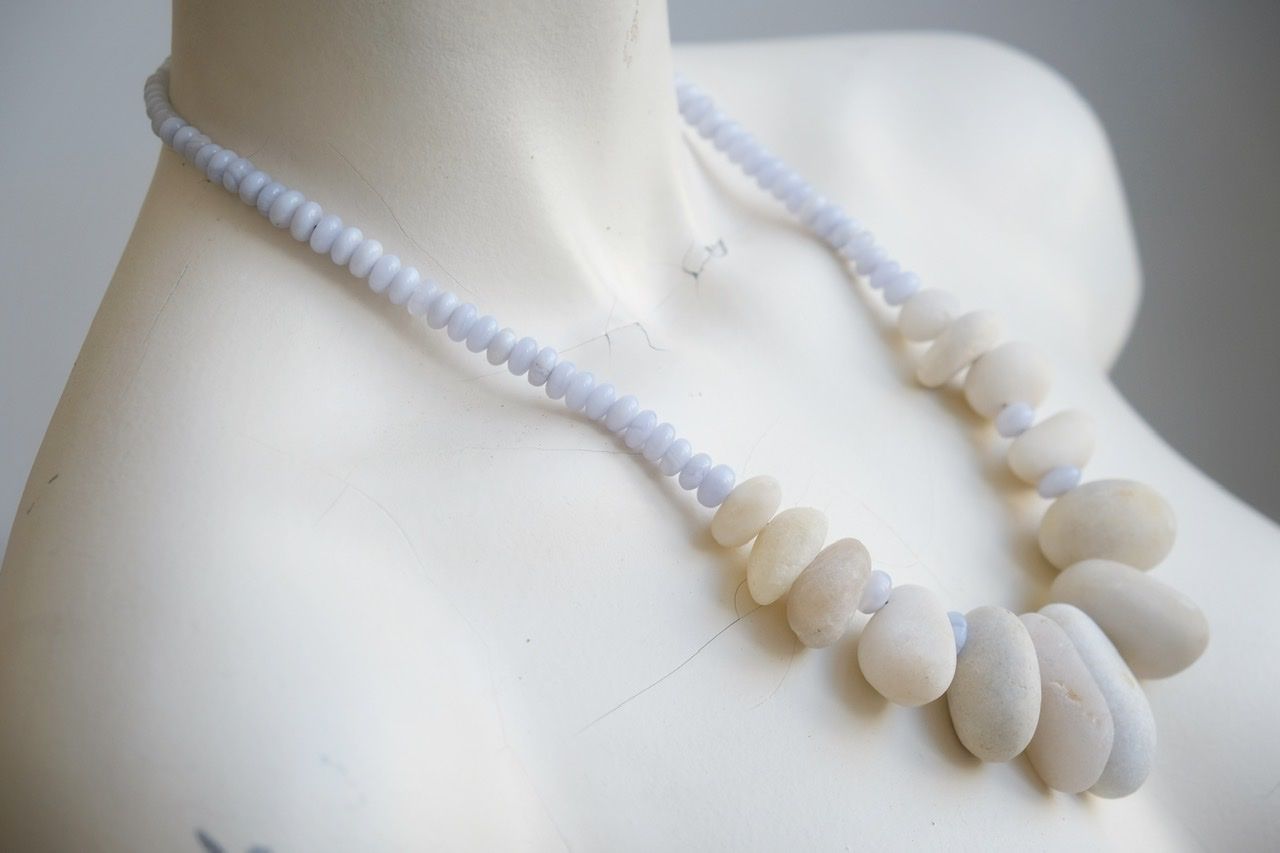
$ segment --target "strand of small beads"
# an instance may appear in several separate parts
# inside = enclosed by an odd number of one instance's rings
[[[1025,751],[1047,785],[1059,790],[1121,797],[1137,789],[1150,771],[1155,739],[1149,704],[1133,676],[1168,676],[1195,661],[1208,641],[1203,615],[1184,596],[1141,572],[1162,559],[1172,545],[1174,522],[1167,504],[1150,488],[1120,480],[1077,485],[1094,443],[1086,418],[1068,411],[1034,425],[1034,408],[1048,392],[1045,362],[1023,343],[998,345],[999,325],[988,312],[959,313],[954,298],[940,291],[921,290],[918,278],[892,262],[869,234],[717,110],[707,96],[683,81],[677,85],[678,108],[687,121],[796,215],[901,310],[899,325],[908,340],[934,342],[919,361],[918,376],[925,386],[938,387],[967,367],[966,397],[1013,442],[1008,458],[1015,473],[1055,500],[1041,525],[1041,549],[1062,572],[1050,592],[1055,603],[1021,618],[996,606],[949,614],[934,591],[913,584],[895,588],[857,539],[844,538],[827,545],[827,517],[812,507],[781,508],[782,490],[776,479],[761,475],[737,484],[734,472],[694,448],[648,408],[529,337],[522,337],[382,249],[382,244],[218,144],[178,115],[168,99],[168,62],[145,83],[144,98],[155,134],[209,178],[295,237],[440,331],[582,413],[717,511],[710,524],[713,538],[728,549],[751,544],[746,585],[761,606],[786,598],[788,623],[809,647],[831,646],[845,635],[857,610],[871,615],[858,640],[858,662],[868,682],[891,702],[914,707],[947,695],[957,733],[968,750],[987,761],[1005,761]]]

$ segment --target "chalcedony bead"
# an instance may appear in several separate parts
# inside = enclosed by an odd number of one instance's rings
[[[500,327],[496,319],[490,315],[485,315],[474,323],[466,338],[466,346],[469,351],[479,353],[487,348]]]
[[[543,347],[536,355],[528,371],[527,377],[530,384],[535,387],[540,387],[548,381],[551,372],[557,363],[558,357],[556,350],[550,347]]]
[[[858,607],[859,611],[868,614],[873,614],[883,607],[889,600],[892,590],[892,579],[888,573],[878,569],[871,572]]]
[[[321,254],[326,254],[330,252],[334,242],[343,229],[344,224],[341,218],[332,214],[326,214],[318,222],[312,232],[309,241],[310,248],[315,252]]]
[[[662,423],[653,430],[643,445],[642,454],[647,461],[656,462],[663,458],[676,440],[676,429],[669,423]],[[697,483],[686,487],[682,479],[681,485],[688,489],[696,488]],[[710,466],[710,458],[706,457],[706,467]],[[698,483],[702,479],[699,475]]]
[[[494,334],[487,348],[487,359],[489,363],[496,366],[505,363],[512,352],[517,340],[515,332],[509,328],[504,328]]]
[[[449,319],[446,329],[448,338],[456,342],[462,342],[467,338],[473,325],[476,321],[478,313],[477,307],[471,303],[466,303],[455,308]]]
[[[616,388],[611,384],[605,383],[596,386],[590,393],[584,410],[587,417],[594,422],[604,417],[616,398]]]
[[[569,387],[569,383],[575,374],[576,368],[573,362],[567,361],[559,361],[553,369],[546,382],[546,393],[551,400],[558,400],[563,398]]]
[[[523,375],[529,370],[538,351],[538,345],[535,339],[525,336],[515,343],[507,359],[508,371],[517,376]]]
[[[694,490],[699,486],[712,464],[711,456],[704,453],[698,453],[690,458],[681,469],[678,481],[680,486],[686,490]],[[646,445],[645,457],[649,459],[648,445]]]
[[[421,276],[416,267],[408,266],[400,269],[393,277],[387,289],[387,297],[393,305],[402,306],[406,304],[410,298],[419,288],[421,284]]]

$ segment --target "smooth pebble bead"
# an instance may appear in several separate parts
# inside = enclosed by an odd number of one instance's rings
[[[259,191],[254,205],[260,214],[267,216],[276,199],[286,192],[287,188],[282,184],[276,181],[271,181]]]
[[[215,156],[223,151],[223,147],[215,143],[210,142],[200,147],[193,158],[193,163],[197,169],[207,174],[208,165]]]
[[[158,134],[162,141],[167,145],[172,145],[176,133],[188,124],[178,116],[170,116],[163,121],[159,128]]]
[[[792,630],[804,645],[811,648],[825,648],[837,642],[844,634],[857,608],[870,573],[870,556],[864,545],[856,539],[844,538],[825,547],[800,574],[791,587],[787,602],[787,619]]]
[[[631,450],[640,450],[653,432],[657,425],[657,414],[651,410],[645,410],[637,415],[632,419],[623,436],[624,445]]]
[[[506,361],[515,345],[517,340],[515,332],[509,328],[505,328],[495,333],[487,348],[487,359],[491,365],[501,365]]]
[[[995,345],[1000,335],[1000,321],[995,313],[984,311],[976,311],[961,316],[948,325],[938,336],[922,356],[917,366],[916,375],[921,384],[929,388],[939,387]]]
[[[948,611],[947,615],[953,631],[954,640],[957,654],[962,651],[967,641],[967,622],[964,615],[956,611]]]
[[[473,325],[476,321],[478,313],[477,307],[471,303],[465,303],[454,310],[447,324],[447,334],[450,339],[456,342],[462,342],[467,338]],[[555,351],[551,349],[552,363],[547,368],[548,373],[554,365]],[[543,375],[541,381],[533,384],[542,385],[547,377]]]
[[[573,362],[567,361],[559,361],[552,370],[546,382],[546,393],[551,400],[558,400],[563,398],[568,390],[569,384],[576,372],[576,368]],[[470,348],[470,338],[468,338],[468,345]]]
[[[998,434],[1006,438],[1016,438],[1032,426],[1035,418],[1035,408],[1024,402],[1016,402],[1006,406],[996,415],[995,424]]]
[[[822,549],[828,528],[827,516],[820,510],[808,507],[793,507],[778,513],[757,535],[747,561],[747,585],[752,598],[761,606],[773,603],[786,594],[802,571],[810,564]]]
[[[655,427],[643,445],[642,454],[645,459],[650,462],[659,462],[676,441],[676,430],[672,424],[665,422]],[[685,485],[683,470],[680,486],[688,490],[696,488],[701,479],[701,473],[698,477],[698,481],[690,485]],[[703,454],[699,454],[705,461],[702,474],[710,467],[711,458]],[[686,458],[686,463],[691,463],[691,459]],[[681,468],[688,468],[687,464]]]
[[[1048,362],[1035,346],[1021,341],[1009,341],[998,346],[975,360],[965,378],[964,393],[971,408],[981,416],[994,419],[1006,405],[1017,402],[1027,403],[1033,407],[1039,405],[1047,395],[1051,384],[1052,372]]]
[[[190,140],[200,134],[199,129],[189,124],[185,124],[175,132],[170,141],[170,145],[177,153],[181,154]]]
[[[1204,652],[1209,642],[1209,626],[1203,612],[1189,597],[1140,570],[1111,560],[1089,559],[1068,567],[1053,582],[1049,590],[1050,600],[1071,604],[1088,614],[1108,636],[1138,678],[1163,678],[1180,672],[1196,661]]]
[[[943,602],[932,590],[918,585],[904,585],[896,588],[889,600],[863,627],[857,650],[858,664],[868,683],[885,698],[896,704],[912,707],[930,703],[945,693],[953,678],[957,659],[954,633]]]
[[[780,506],[782,495],[781,486],[776,478],[766,475],[761,475],[749,479],[736,486],[724,501],[712,519],[710,526],[711,535],[716,542],[725,547],[737,547],[745,544],[755,537],[774,515]]]
[[[566,390],[564,398],[566,406],[571,410],[578,411],[584,408],[591,392],[594,388],[595,380],[593,374],[587,371],[579,371],[573,375]]]
[[[205,168],[206,175],[210,181],[216,184],[221,184],[222,176],[229,164],[237,159],[238,155],[235,151],[228,149],[222,149],[211,158]]]
[[[893,277],[884,287],[883,295],[887,304],[891,306],[900,306],[920,290],[920,278],[913,272],[903,272]]]
[[[346,226],[338,233],[332,243],[329,254],[332,262],[340,266],[345,266],[349,263],[354,252],[364,239],[364,235],[361,229],[353,226]]]
[[[402,268],[402,264],[398,256],[390,254],[383,254],[373,265],[368,275],[368,284],[371,291],[380,294],[386,291],[395,277]]]
[[[604,417],[616,398],[616,388],[611,384],[605,383],[596,386],[589,395],[584,410],[586,417],[593,421],[597,421]]]
[[[412,295],[419,290],[421,283],[421,274],[414,266],[407,266],[400,269],[393,277],[386,291],[388,300],[394,305],[401,306],[406,305]]]
[[[233,193],[238,193],[240,182],[254,170],[251,161],[246,158],[240,157],[231,162],[223,171],[221,183],[226,190]]]
[[[1101,776],[1088,790],[1095,795],[1107,798],[1125,797],[1135,792],[1150,774],[1156,750],[1156,727],[1150,704],[1141,686],[1104,632],[1085,613],[1070,604],[1054,603],[1041,608],[1040,614],[1051,619],[1063,629],[1088,669],[1105,700],[1111,715],[1114,733],[1111,749]]]
[[[535,339],[526,336],[520,339],[513,347],[507,359],[508,368],[511,373],[518,376],[526,373],[532,365],[538,351],[538,345]]]
[[[873,570],[869,578],[858,606],[859,610],[866,614],[872,614],[883,608],[890,598],[892,590],[892,579],[889,574],[881,570]]]
[[[1096,784],[1105,768],[1114,740],[1114,727],[1106,700],[1080,655],[1065,632],[1056,622],[1037,612],[1020,616],[1035,646],[1040,673],[1041,695],[1040,719],[1026,752],[1032,766],[1048,787],[1067,793],[1081,793]]]
[[[380,241],[370,238],[366,238],[355,248],[347,265],[351,274],[359,279],[367,277],[376,263],[384,255],[384,249]]]
[[[332,214],[325,214],[317,223],[310,236],[309,245],[314,252],[321,254],[329,253],[336,239],[343,229],[343,222],[341,218]]]
[[[700,504],[709,508],[715,508],[720,506],[733,489],[736,479],[736,475],[732,468],[723,464],[718,464],[711,468],[704,477],[697,490],[696,497]]]
[[[434,279],[426,278],[419,281],[409,294],[404,304],[406,309],[411,316],[417,317],[428,313],[441,291],[439,284]]]
[[[1114,479],[1095,481],[1081,485],[1054,501],[1042,518],[1038,537],[1041,550],[1050,563],[1061,569],[1083,560],[1097,558],[1117,561],[1139,569],[1150,569],[1161,561],[1172,547],[1176,533],[1176,520],[1169,504],[1151,487],[1134,481]]]
[[[1059,466],[1049,470],[1042,476],[1037,485],[1037,491],[1040,496],[1047,499],[1054,499],[1063,495],[1078,485],[1082,477],[1082,472],[1079,467],[1071,466]]]
[[[690,458],[681,469],[678,480],[679,485],[686,490],[694,490],[699,486],[712,464],[712,458],[707,453],[697,453]],[[649,442],[646,442],[645,457],[650,458]],[[655,441],[652,436],[650,442]],[[671,433],[674,437],[674,428]]]
[[[290,235],[299,242],[308,242],[313,232],[323,215],[323,210],[317,202],[311,201],[306,201],[294,212],[289,224]]]
[[[1035,486],[1052,469],[1062,466],[1083,467],[1091,458],[1096,442],[1092,418],[1080,410],[1064,410],[1029,428],[1015,439],[1008,448],[1007,463],[1012,472],[1020,479]]]
[[[442,329],[446,327],[460,302],[456,294],[449,291],[442,291],[433,298],[428,308],[427,315],[427,325],[433,329]],[[525,338],[519,343],[527,346],[532,346],[532,350],[527,352],[527,362],[524,358],[527,350],[521,349],[520,353],[521,359],[517,362],[517,352],[513,349],[510,357],[509,366],[515,375],[522,375],[530,364],[537,348],[537,343],[530,338]],[[517,363],[523,367],[519,370],[514,369]]]
[[[626,395],[612,402],[605,414],[604,421],[605,428],[612,432],[621,432],[627,428],[639,411],[640,407],[638,399],[632,395]]]
[[[304,195],[296,190],[286,190],[278,195],[271,204],[267,211],[268,220],[274,227],[285,228],[289,226],[294,214],[306,200]]]
[[[478,319],[473,325],[466,338],[466,348],[472,352],[478,353],[486,349],[498,330],[498,323],[495,317],[487,315]]]
[[[659,466],[661,473],[667,476],[674,476],[680,473],[691,457],[693,453],[691,444],[686,439],[680,438],[672,441],[659,460]]]
[[[1035,647],[1025,626],[1014,613],[999,607],[986,606],[973,609],[966,615],[967,637],[964,647],[958,654],[955,674],[947,693],[948,710],[958,739],[968,751],[981,760],[991,762],[1006,762],[1021,753],[1034,735],[1040,713],[1041,695],[1040,672]]]
[[[918,342],[930,341],[939,336],[960,314],[960,305],[958,299],[948,291],[936,289],[924,289],[916,293],[904,304],[897,321],[899,330],[906,339]]]
[[[267,173],[257,170],[251,172],[240,181],[237,192],[240,199],[246,204],[256,206],[258,195],[264,187],[271,183],[271,178]]]
[[[881,264],[873,274],[869,278],[868,284],[874,289],[878,290],[882,289],[894,278],[902,273],[901,265],[894,261],[887,261]]]

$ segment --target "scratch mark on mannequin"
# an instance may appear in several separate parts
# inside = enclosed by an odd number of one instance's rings
[[[141,345],[141,351],[121,397],[127,398],[130,392],[138,374],[141,370],[150,346],[151,340],[160,318],[164,313],[188,271],[192,261],[187,261],[163,300],[144,336]]]
[[[639,38],[639,17],[640,11],[639,4],[639,0],[636,1],[631,22],[626,34],[623,49],[623,60],[624,64],[627,68],[631,67],[633,60],[633,49]]]

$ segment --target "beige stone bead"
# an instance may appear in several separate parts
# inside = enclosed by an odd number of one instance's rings
[[[1106,634],[1138,678],[1162,678],[1178,673],[1192,664],[1202,655],[1209,642],[1209,626],[1203,612],[1190,598],[1146,573],[1124,564],[1108,560],[1090,559],[1071,565],[1055,579],[1049,590],[1050,600],[1071,604],[1088,614]]]
[[[750,553],[747,566],[747,585],[752,598],[760,605],[770,604],[785,595],[801,572],[819,554],[826,536],[828,523],[825,514],[815,508],[798,507],[785,510],[774,517],[758,535]]]
[[[726,547],[737,547],[745,544],[756,537],[773,516],[780,505],[782,495],[780,483],[771,476],[764,475],[751,478],[737,485],[725,499],[712,518],[710,532],[717,543]]]
[[[900,332],[907,340],[919,342],[933,340],[960,314],[960,305],[958,299],[948,291],[936,289],[923,289],[909,298],[902,308],[897,321]]]
[[[1035,647],[1026,628],[1017,615],[1000,607],[982,606],[967,613],[967,639],[958,657],[955,674],[947,693],[949,711],[958,739],[971,753],[983,761],[1002,762],[1012,759],[1025,749],[1035,732],[1040,713],[1041,694],[1040,673]]]
[[[1096,795],[1107,798],[1125,797],[1139,789],[1149,775],[1154,761],[1156,746],[1156,724],[1149,702],[1141,686],[1101,628],[1081,610],[1066,603],[1053,603],[1041,608],[1040,613],[1056,622],[1065,632],[1089,670],[1106,701],[1113,722],[1114,736],[1108,760],[1100,778],[1089,790]]]
[[[916,374],[919,382],[927,387],[940,387],[957,373],[993,347],[998,342],[1001,326],[998,316],[991,312],[976,311],[961,316],[948,325],[923,354],[917,366]]]
[[[967,400],[974,411],[987,418],[994,418],[1006,404],[1022,402],[1036,408],[1048,394],[1052,379],[1052,370],[1047,360],[1036,347],[1026,342],[1012,341],[1000,345],[979,357],[972,365],[965,379],[964,392]]]
[[[1072,409],[1060,412],[1033,426],[1019,436],[1010,444],[1007,455],[1007,463],[1014,474],[1025,482],[1035,486],[1050,469],[1061,466],[1084,467],[1092,456],[1096,442],[1093,420],[1082,411]]]
[[[790,590],[787,605],[788,622],[796,635],[806,646],[814,648],[826,647],[840,639],[857,609],[871,570],[871,559],[866,547],[856,539],[846,538],[837,541],[823,549],[798,577]]]
[[[859,666],[868,683],[889,701],[906,706],[917,706],[931,702],[943,695],[951,683],[956,667],[955,636],[943,602],[934,592],[922,586],[905,585],[894,588],[887,604],[875,613],[862,630],[857,652]]]
[[[1039,544],[1045,556],[1052,564],[1061,569],[1083,560],[1096,558],[1113,560],[1141,569],[1148,569],[1159,563],[1172,547],[1176,532],[1176,520],[1169,504],[1151,487],[1134,481],[1114,479],[1090,482],[1079,486],[1056,500],[1045,513],[1039,528]]]
[[[1026,751],[1033,768],[1049,788],[1067,793],[1081,793],[1096,784],[1103,772],[1112,748],[1114,728],[1106,701],[1084,662],[1065,632],[1056,622],[1038,613],[1029,613],[1020,617],[1033,640],[1039,664],[1042,695],[1039,722]]]

